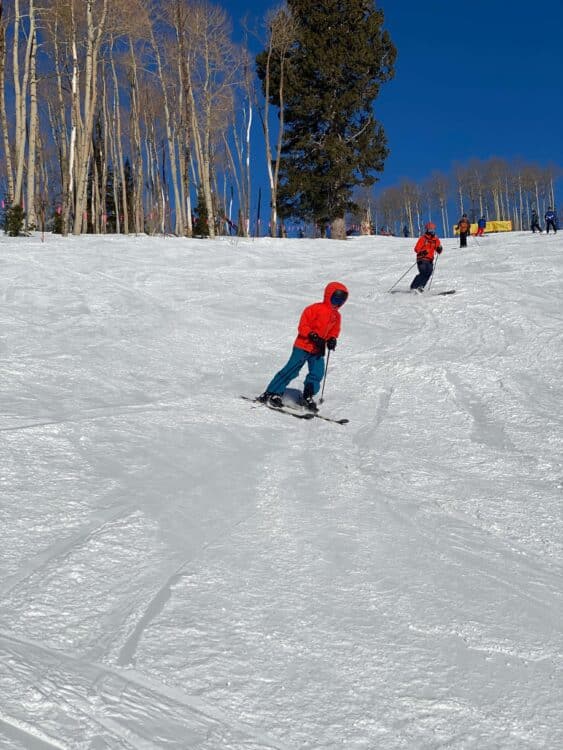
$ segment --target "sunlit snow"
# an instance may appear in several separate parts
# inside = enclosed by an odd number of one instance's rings
[[[460,251],[457,240],[447,239],[428,295],[386,294],[414,260],[413,239],[372,237],[346,241],[220,239],[215,241],[138,237],[0,238],[0,747],[4,750],[32,749],[239,750],[560,749],[563,745],[562,607],[563,369],[563,237],[513,233],[486,237]],[[351,419],[346,426],[294,419],[238,398],[258,394],[289,356],[302,308],[321,299],[325,284],[333,279],[348,285],[342,334],[328,367],[323,414]],[[415,269],[398,284],[407,290]],[[430,296],[455,287],[455,296]]]

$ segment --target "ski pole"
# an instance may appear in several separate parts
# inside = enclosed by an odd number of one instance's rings
[[[437,266],[439,255],[437,255],[434,263],[432,272],[428,285],[428,291],[429,291],[431,286],[434,274]]]
[[[417,261],[415,261],[407,270],[392,286],[387,292],[391,292],[394,288],[414,267],[416,265]]]
[[[324,391],[326,380],[328,369],[328,367],[331,351],[330,349],[327,354],[327,358],[324,376],[322,386],[321,396],[318,402],[322,404],[324,400],[323,395],[324,397]]]

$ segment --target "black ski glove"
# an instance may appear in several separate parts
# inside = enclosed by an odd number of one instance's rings
[[[324,339],[323,339],[315,332],[311,332],[308,336],[309,340],[315,345],[316,349],[315,353],[319,356],[324,356],[326,343]]]
[[[436,250],[437,253],[440,254],[441,254],[443,249],[442,246],[439,246]]]
[[[326,344],[328,351],[332,351],[336,348],[337,340],[335,337],[332,337],[327,340]]]

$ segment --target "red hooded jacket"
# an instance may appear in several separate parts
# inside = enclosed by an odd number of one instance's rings
[[[303,310],[298,327],[298,335],[293,346],[314,354],[317,349],[315,344],[308,339],[310,333],[317,333],[322,339],[326,340],[332,337],[338,338],[340,332],[341,320],[339,309],[330,302],[331,295],[337,290],[348,292],[346,286],[339,282],[330,282],[325,289],[323,302],[314,303]]]
[[[418,240],[413,250],[417,253],[417,261],[424,260],[433,261],[435,252],[441,253],[442,248],[440,239],[436,236],[425,233]]]

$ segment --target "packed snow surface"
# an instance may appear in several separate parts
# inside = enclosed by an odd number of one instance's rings
[[[0,747],[4,750],[88,749],[281,750],[518,749],[563,747],[562,601],[563,373],[563,236],[512,233],[471,240],[466,251],[447,239],[429,291],[422,296],[386,292],[414,261],[413,239],[374,237],[332,241],[96,237],[0,239]],[[302,307],[318,300],[330,280],[343,281],[350,289],[341,338],[328,366],[323,414],[351,420],[346,426],[294,419],[238,398],[258,394],[289,356]],[[414,268],[396,287],[408,289]],[[431,295],[455,287],[453,296]]]

